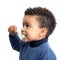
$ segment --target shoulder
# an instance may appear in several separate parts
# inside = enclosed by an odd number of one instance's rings
[[[56,60],[56,57],[53,51],[50,47],[48,43],[49,42],[47,42],[43,43],[40,47],[41,47],[40,55],[40,59],[43,60]]]

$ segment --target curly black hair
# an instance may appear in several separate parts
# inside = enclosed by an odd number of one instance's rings
[[[41,25],[39,26],[43,28],[44,27],[46,27],[48,30],[48,32],[46,36],[47,37],[52,33],[56,26],[56,21],[55,17],[52,12],[45,8],[39,7],[35,7],[33,8],[29,8],[25,11],[25,15],[35,15],[39,17],[38,20],[39,20]]]

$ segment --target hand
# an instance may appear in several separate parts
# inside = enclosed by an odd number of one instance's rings
[[[9,33],[13,35],[13,34],[17,33],[17,27],[15,25],[11,25],[10,27],[9,25],[8,31]]]

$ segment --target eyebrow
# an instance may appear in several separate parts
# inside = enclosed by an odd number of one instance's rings
[[[31,24],[27,22],[23,22],[23,26],[24,24],[27,25],[25,24],[31,25]]]

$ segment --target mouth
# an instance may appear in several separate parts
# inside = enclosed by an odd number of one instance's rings
[[[28,42],[27,37],[26,35],[22,34],[21,36],[24,42]]]
[[[20,34],[23,39],[27,37],[27,35],[19,33],[19,32],[16,33]]]
[[[22,34],[21,36],[23,39],[27,37],[26,35]]]

